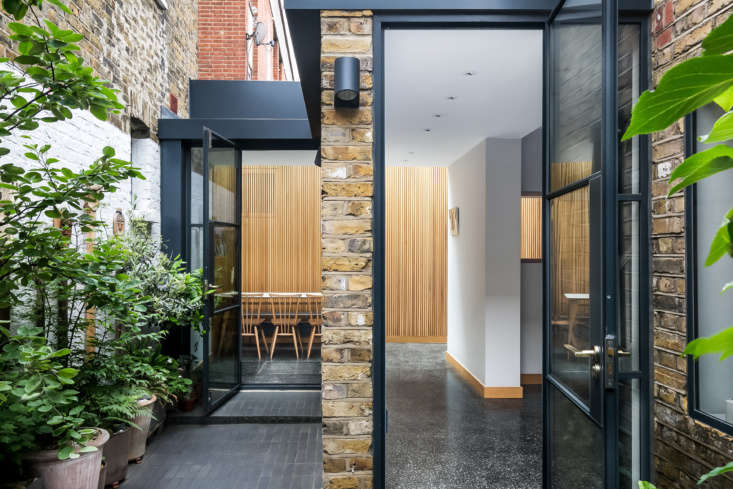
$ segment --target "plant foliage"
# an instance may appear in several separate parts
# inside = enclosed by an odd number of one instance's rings
[[[700,139],[707,144],[733,140],[733,48],[733,15],[711,32],[702,43],[702,56],[689,59],[672,68],[664,74],[655,90],[644,92],[634,107],[630,123],[622,139],[626,140],[637,135],[663,130],[684,116],[707,104],[714,102],[726,112],[714,124],[710,133]],[[670,180],[669,196],[701,180],[733,168],[733,148],[726,145],[719,145],[690,156],[671,173]],[[719,355],[721,361],[733,355],[733,326],[712,336],[698,338],[688,344],[682,355],[690,355],[695,359],[707,354]],[[705,265],[712,266],[727,255],[733,258],[733,207],[723,218],[710,246]],[[733,461],[725,466],[716,468],[700,478],[697,484],[701,484],[710,478],[733,470]],[[639,489],[656,489],[651,483],[640,481]],[[723,293],[733,287],[733,281],[721,285]]]

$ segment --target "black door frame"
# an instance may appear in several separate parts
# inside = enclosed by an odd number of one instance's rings
[[[211,282],[214,269],[213,236],[216,225],[235,229],[238,235],[236,254],[237,260],[236,287],[241,294],[241,209],[242,199],[241,180],[242,152],[236,143],[220,135],[211,129],[204,127],[202,136],[203,186],[203,207],[202,224],[204,244],[203,249],[204,284],[205,290]],[[209,220],[210,211],[209,164],[208,158],[213,137],[230,144],[235,156],[236,201],[235,224]],[[212,402],[209,395],[210,379],[209,365],[210,359],[209,349],[210,345],[211,319],[218,314],[225,314],[231,311],[239,311],[237,317],[241,316],[241,302],[238,298],[237,304],[216,310],[214,304],[214,294],[210,294],[204,300],[204,329],[206,333],[203,336],[203,368],[202,391],[204,396],[204,410],[206,415],[210,414],[237,393],[241,384],[241,350],[239,340],[234,350],[236,358],[234,368],[235,382],[224,396]],[[239,338],[238,329],[235,336]]]
[[[440,29],[465,28],[543,30],[543,71],[547,72],[548,48],[548,22],[558,11],[564,0],[560,0],[552,11],[537,11],[502,13],[468,14],[459,12],[448,14],[423,11],[395,14],[375,12],[373,20],[374,137],[374,212],[373,303],[374,311],[373,344],[374,430],[373,432],[374,488],[385,488],[386,462],[385,442],[388,425],[386,403],[385,362],[385,233],[386,211],[385,161],[384,34],[385,29]],[[648,479],[650,474],[651,427],[650,416],[651,387],[648,379],[651,365],[648,344],[640,348],[640,363],[648,367],[640,380],[642,384],[642,476]],[[622,23],[640,23],[640,62],[643,79],[640,84],[642,90],[646,88],[649,62],[648,19],[649,9],[643,5],[628,11],[621,11],[618,17]],[[649,278],[648,203],[641,200],[640,212],[641,228],[647,232],[640,237],[642,251],[640,269],[640,276]],[[640,167],[642,191],[640,198],[648,199],[648,140],[640,140]],[[543,91],[543,155],[547,158],[548,147],[546,134],[548,98],[548,88],[546,82]],[[613,127],[617,126],[616,96],[615,89],[617,81],[612,79],[613,95],[604,99],[605,107],[614,107],[606,117],[614,120]],[[612,243],[610,250],[615,260],[604,264],[604,280],[617,280],[615,248]],[[548,206],[543,204],[543,256],[547,256],[548,246],[546,236]],[[543,481],[547,482],[549,448],[543,444]],[[606,451],[616,461],[616,437],[608,437]],[[648,318],[643,316],[640,321],[640,338],[649,338]],[[605,209],[604,220],[612,219],[617,222],[617,206]],[[649,298],[642,295],[640,312],[648,311]],[[616,57],[616,46],[604,52],[604,56]],[[543,337],[546,331],[547,310],[543,308]],[[604,2],[607,8],[616,8],[616,1]],[[547,271],[543,275],[543,288],[547,290]],[[606,306],[613,309],[614,321],[616,300]],[[546,406],[546,389],[543,388],[543,406]],[[604,72],[605,77],[613,78],[615,70],[610,74]],[[620,1],[622,7],[635,2]],[[615,15],[606,22],[617,23]],[[543,174],[543,185],[546,185],[547,175]],[[606,185],[617,185],[615,179]],[[545,415],[547,410],[543,408],[543,425]],[[543,160],[543,172],[547,171]],[[617,195],[614,186],[612,195]],[[614,142],[618,134],[614,131]],[[607,270],[613,270],[609,277]],[[615,149],[605,148],[615,153]]]

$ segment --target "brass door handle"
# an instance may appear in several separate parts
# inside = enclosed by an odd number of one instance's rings
[[[592,348],[594,349],[579,350],[573,346],[568,344],[566,344],[563,346],[573,354],[575,358],[596,358],[600,357],[601,351],[601,347],[597,345]]]

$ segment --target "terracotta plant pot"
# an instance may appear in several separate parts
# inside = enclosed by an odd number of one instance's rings
[[[58,460],[58,450],[46,450],[34,453],[25,457],[26,462],[29,463],[34,474],[42,479],[44,489],[97,489],[100,477],[100,469],[102,462],[102,451],[105,444],[109,439],[109,434],[106,430],[98,429],[98,434],[87,445],[98,447],[97,451],[80,454],[77,459]]]
[[[198,400],[198,395],[193,392],[186,397],[179,400],[178,406],[180,410],[184,412],[188,412],[192,411],[196,407]]]
[[[104,449],[103,453],[106,463],[106,472],[104,486],[110,486],[117,487],[126,477],[128,466],[128,456],[130,452],[131,435],[135,428],[129,427],[125,427],[124,429],[112,434]]]
[[[147,399],[139,400],[138,403],[141,408],[144,408],[142,412],[131,421],[140,429],[132,427],[130,431],[130,449],[128,455],[128,461],[133,462],[140,463],[145,453],[147,436],[151,421],[153,405],[156,401],[156,396],[153,395],[151,399]]]

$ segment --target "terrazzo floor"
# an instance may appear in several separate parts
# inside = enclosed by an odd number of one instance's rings
[[[445,361],[445,344],[411,344],[387,343],[386,348],[386,384],[389,415],[386,445],[387,469],[386,479],[388,489],[439,489],[446,488],[539,489],[542,485],[541,393],[539,386],[525,386],[525,398],[520,400],[499,400],[483,399],[463,381]]]

